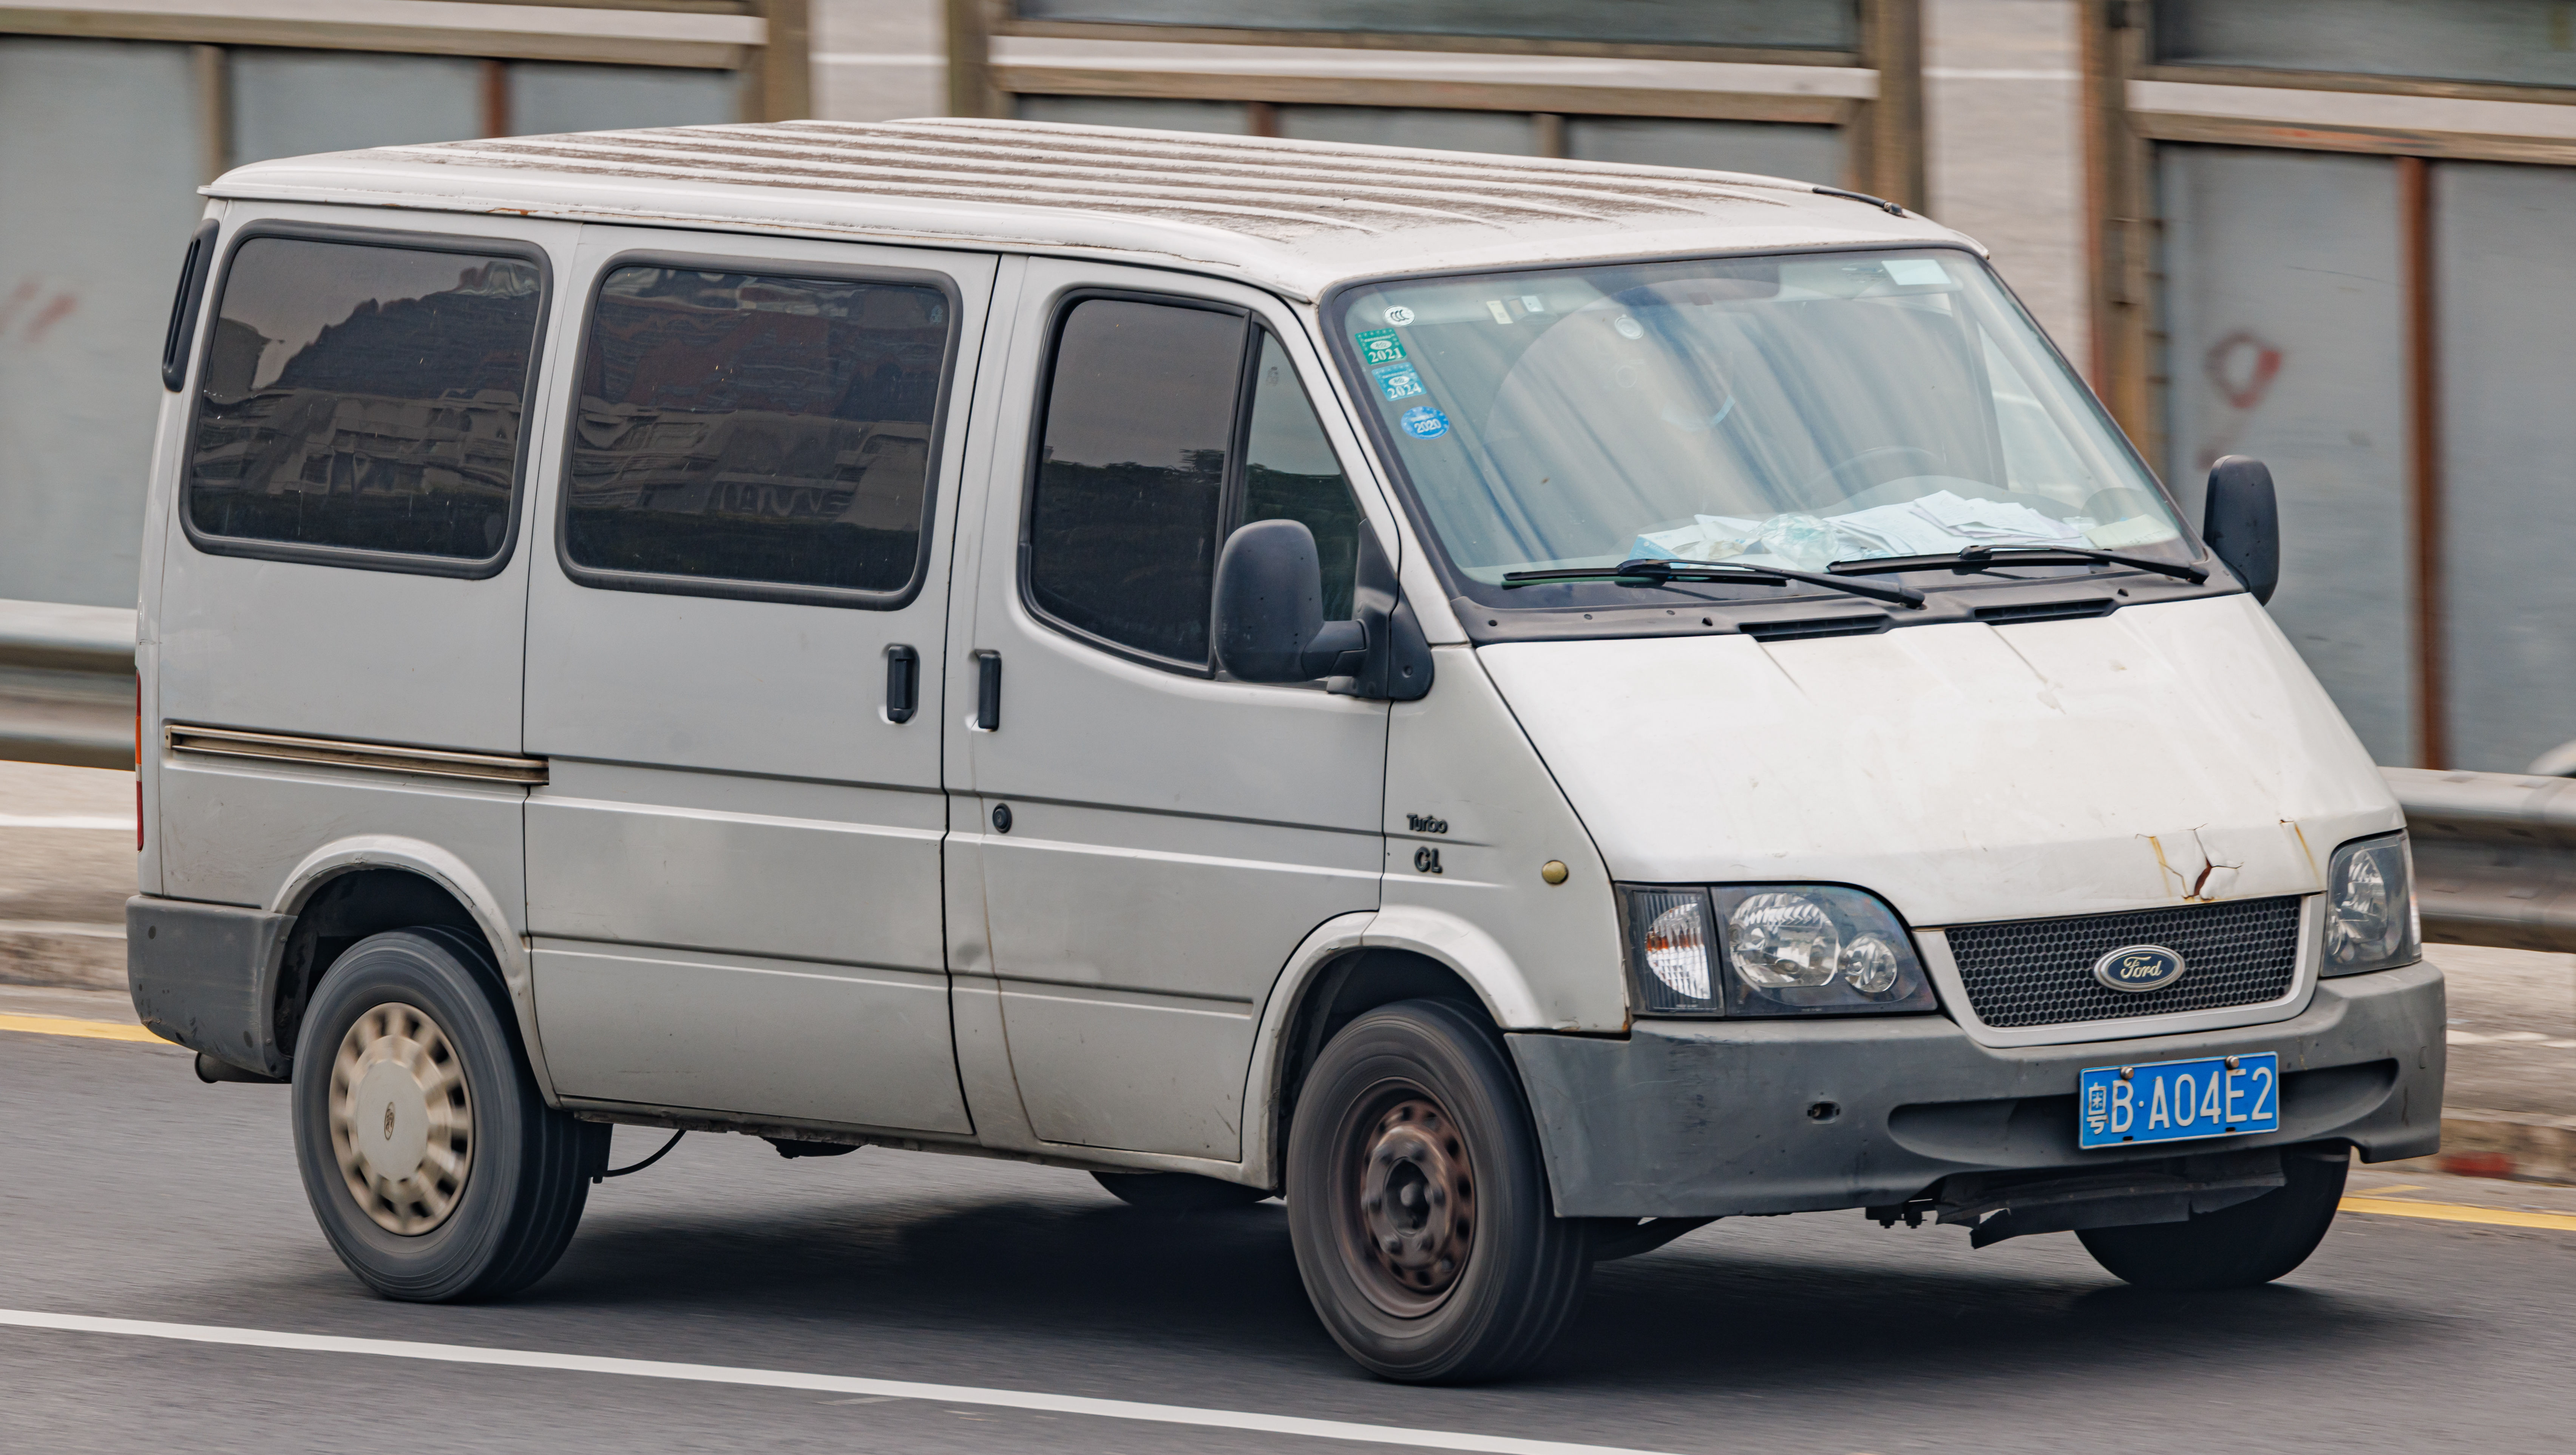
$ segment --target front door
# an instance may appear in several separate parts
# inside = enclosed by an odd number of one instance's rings
[[[582,1101],[706,1109],[761,1118],[953,1133],[971,1131],[955,1074],[941,933],[939,663],[944,660],[947,559],[971,377],[995,274],[987,256],[593,227],[579,249],[577,371],[564,408],[571,432],[544,509],[529,610],[527,749],[549,758],[550,781],[528,805],[529,909],[539,1021],[558,1089]]]
[[[1010,1060],[1032,1129],[1043,1142],[1238,1159],[1247,1067],[1260,1008],[1295,947],[1324,920],[1378,906],[1387,705],[1329,693],[1323,683],[1255,686],[1223,675],[1211,653],[1211,585],[1222,540],[1239,523],[1287,516],[1307,522],[1326,561],[1327,617],[1347,616],[1361,533],[1384,524],[1382,504],[1363,510],[1339,461],[1356,455],[1301,328],[1276,300],[1245,288],[1139,270],[1032,259],[1012,325],[1012,359],[1033,361],[1004,387],[980,560],[950,653],[952,755],[974,815],[959,863],[980,861],[990,973],[997,978]]]

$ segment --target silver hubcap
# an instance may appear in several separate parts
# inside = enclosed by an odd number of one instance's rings
[[[388,1002],[362,1014],[344,1037],[333,1062],[330,1095],[330,1128],[335,1156],[350,1194],[377,1224],[398,1235],[420,1235],[437,1228],[453,1212],[470,1172],[473,1131],[472,1111],[459,1058],[441,1028],[416,1006]]]

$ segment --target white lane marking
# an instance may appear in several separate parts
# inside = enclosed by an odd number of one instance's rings
[[[0,814],[0,828],[44,828],[118,830],[132,830],[136,820],[130,816],[117,816],[66,814],[41,815]]]
[[[1501,1455],[1658,1455],[1615,1447],[1031,1392],[737,1367],[200,1325],[0,1309],[0,1325],[290,1351],[350,1354],[464,1364],[539,1369],[813,1391],[1072,1414],[1283,1435]]]

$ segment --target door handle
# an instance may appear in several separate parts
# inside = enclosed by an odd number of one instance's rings
[[[919,702],[920,662],[918,650],[910,645],[889,646],[886,652],[887,665],[885,715],[889,722],[900,725],[909,721],[917,712]]]
[[[978,699],[974,727],[984,731],[998,731],[1001,718],[1002,664],[999,652],[986,650],[974,653],[978,666]]]

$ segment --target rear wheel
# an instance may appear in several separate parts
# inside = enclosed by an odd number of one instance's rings
[[[1120,1173],[1096,1172],[1092,1174],[1101,1187],[1128,1204],[1145,1209],[1170,1212],[1217,1211],[1250,1207],[1271,1195],[1264,1189],[1188,1173]]]
[[[586,1200],[587,1178],[605,1155],[608,1129],[547,1108],[516,1049],[500,990],[478,944],[450,929],[420,928],[378,934],[349,949],[325,975],[305,1016],[293,1077],[293,1136],[307,1196],[334,1251],[357,1276],[382,1296],[413,1301],[449,1301],[502,1295],[531,1284],[552,1267],[568,1243]]]
[[[2284,1186],[2260,1197],[2181,1222],[2079,1230],[2078,1238],[2102,1267],[2130,1284],[2159,1290],[2204,1291],[2254,1286],[2281,1278],[2301,1265],[2321,1242],[2337,1212],[2348,1172],[2348,1154],[2338,1153],[2328,1158],[2294,1151],[2283,1153]]]
[[[1464,1382],[1510,1374],[1544,1354],[1578,1305],[1590,1261],[1586,1225],[1552,1215],[1542,1157],[1518,1083],[1494,1035],[1470,1013],[1441,1001],[1409,1001],[1371,1011],[1349,1024],[1325,1047],[1298,1100],[1290,1141],[1288,1198],[1292,1239],[1305,1287],[1326,1328],[1353,1359],[1382,1377],[1413,1382]]]

